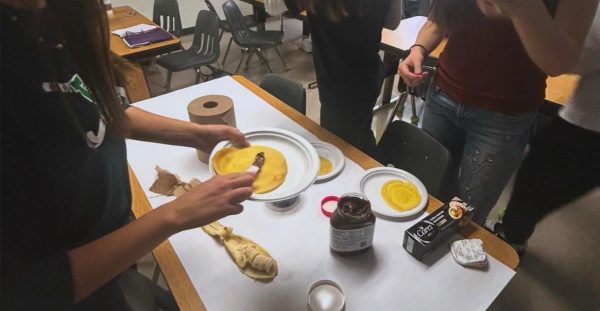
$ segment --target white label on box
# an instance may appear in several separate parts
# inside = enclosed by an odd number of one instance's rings
[[[340,252],[347,252],[356,251],[368,248],[372,245],[374,233],[374,224],[372,225],[361,229],[343,230],[337,229],[331,226],[330,229],[330,247],[334,250]]]

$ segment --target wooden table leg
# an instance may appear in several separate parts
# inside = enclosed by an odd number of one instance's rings
[[[131,61],[126,60],[121,62],[114,62],[114,69],[117,71],[124,81],[121,82],[127,91],[128,96],[131,103],[147,99],[151,97],[146,79],[143,70],[139,64]]]

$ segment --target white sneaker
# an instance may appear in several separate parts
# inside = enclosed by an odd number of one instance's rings
[[[308,53],[312,53],[312,42],[311,38],[303,38],[302,43],[302,50]]]

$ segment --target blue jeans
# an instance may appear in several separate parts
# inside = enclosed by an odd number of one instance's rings
[[[436,85],[432,83],[428,91],[423,120],[423,128],[447,147],[451,151],[453,158],[453,172],[449,181],[450,186],[457,186],[452,192],[471,204],[475,209],[474,221],[482,225],[505,187],[511,175],[519,165],[529,138],[529,133],[535,118],[536,112],[512,116],[465,105],[454,100]]]

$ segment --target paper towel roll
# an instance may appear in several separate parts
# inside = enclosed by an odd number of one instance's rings
[[[226,96],[220,95],[207,95],[195,99],[190,102],[187,107],[190,121],[199,124],[223,124],[235,127],[236,125],[235,116],[232,99]],[[209,153],[206,153],[200,150],[197,150],[197,155],[199,160],[205,163],[208,163],[209,157]]]

